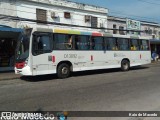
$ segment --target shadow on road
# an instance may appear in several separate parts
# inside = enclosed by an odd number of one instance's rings
[[[71,74],[71,77],[85,76],[92,75],[100,74],[109,73],[122,72],[121,69],[117,68],[113,69],[110,69],[96,70],[87,71],[75,72]],[[30,82],[36,82],[45,81],[54,80],[58,79],[58,78],[56,74],[52,75],[52,74],[50,75],[46,75],[32,76],[23,76],[19,78],[22,80],[24,80]],[[143,66],[139,66],[137,67],[133,67],[130,69],[131,71],[134,70],[141,70],[149,68],[150,67]]]
[[[97,70],[85,71],[72,73],[72,76],[82,76],[93,75],[100,74],[109,73],[122,72],[120,68],[116,68],[112,69],[107,69]],[[140,70],[149,68],[150,67],[141,66],[137,66],[139,67],[134,67],[130,68],[131,72],[133,70]]]
[[[131,72],[133,70],[139,70],[148,69],[150,67],[146,66],[138,66],[130,68]]]
[[[24,76],[20,77],[20,79],[25,81],[32,82],[36,82],[45,81],[54,80],[58,79],[56,75],[40,75],[38,76]]]

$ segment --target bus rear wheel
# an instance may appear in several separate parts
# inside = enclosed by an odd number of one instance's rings
[[[66,78],[70,76],[70,66],[68,64],[64,63],[63,63],[59,65],[57,69],[57,74],[58,78],[62,79]]]
[[[121,63],[121,70],[124,71],[128,71],[130,67],[130,62],[127,60],[123,60]]]

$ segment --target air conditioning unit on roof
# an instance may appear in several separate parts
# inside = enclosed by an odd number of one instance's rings
[[[58,13],[52,11],[51,13],[51,17],[52,19],[60,17],[58,15]]]
[[[91,16],[87,15],[85,15],[85,22],[90,22],[91,20]]]
[[[100,28],[104,28],[104,23],[100,23]]]

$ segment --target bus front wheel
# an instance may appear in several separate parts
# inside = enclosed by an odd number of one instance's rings
[[[70,66],[68,64],[64,63],[63,63],[59,65],[57,69],[57,74],[58,78],[62,79],[66,78],[70,76]]]
[[[130,67],[130,62],[127,60],[123,60],[121,63],[121,70],[124,71],[128,71]]]

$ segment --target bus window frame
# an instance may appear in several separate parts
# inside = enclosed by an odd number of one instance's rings
[[[139,50],[144,51],[150,51],[150,45],[149,40],[144,39],[140,39],[141,43],[141,49]],[[144,50],[143,46],[143,42],[141,41],[146,41],[147,42],[147,46],[148,46],[147,50]]]
[[[141,51],[141,42],[140,44],[141,40],[140,39],[136,39],[130,38],[130,51]],[[131,49],[133,44],[132,41],[133,40],[137,40],[138,50],[136,45],[136,50],[133,50]],[[134,49],[134,46],[133,47]]]
[[[32,55],[35,56],[36,56],[47,53],[51,53],[53,50],[53,37],[52,33],[44,32],[39,32],[37,31],[33,33],[32,36],[33,36],[32,39],[32,48],[31,52],[32,50]],[[34,53],[35,52],[34,49],[34,42],[35,36],[37,40],[37,37],[41,37],[39,36],[48,36],[49,38],[50,46],[50,50],[44,52],[43,50],[43,52],[38,54]]]
[[[104,37],[105,49],[107,51],[120,51],[116,48],[118,48],[117,43],[117,37]],[[114,38],[115,42],[115,47],[114,45],[115,49],[116,50],[113,50],[113,46],[112,45],[112,49],[108,49],[109,45],[110,45],[110,41],[109,40],[107,44],[107,38],[113,39],[112,40],[112,42]]]
[[[117,43],[118,51],[130,51],[130,40],[127,38],[123,38],[117,37]],[[127,43],[128,49],[124,50],[120,49],[120,45],[125,45],[123,44],[119,44],[119,40],[122,39],[123,39],[127,40],[128,44]]]
[[[106,50],[105,41],[103,36],[91,36],[91,40],[90,41],[91,44],[90,45],[91,50],[93,50],[93,51],[105,51]],[[101,38],[102,39],[102,46],[101,47],[102,47],[102,49],[97,49],[98,50],[94,49],[96,44],[95,43],[94,37],[96,37],[96,38]],[[98,44],[100,44],[99,42]],[[94,40],[94,42],[93,41]],[[94,44],[93,43],[94,43]]]
[[[75,35],[75,49],[73,50],[80,51],[88,51],[92,50],[91,45],[92,44],[91,39],[92,36],[86,35]],[[83,36],[88,37],[88,41],[89,45],[88,44],[89,48],[88,50],[82,49],[77,49],[78,47],[76,43],[77,43],[76,37],[78,37],[79,36]]]
[[[57,33],[53,33],[53,50],[61,51],[68,50],[68,51],[71,50],[75,50],[75,35],[73,34],[69,34]],[[56,46],[56,40],[55,35],[59,35],[72,36],[72,45],[71,49],[57,49]],[[69,41],[69,40],[68,39],[68,41]],[[67,43],[66,42],[66,44],[67,44]]]

